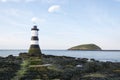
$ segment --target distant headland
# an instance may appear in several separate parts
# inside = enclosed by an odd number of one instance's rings
[[[75,46],[68,49],[69,50],[94,50],[92,51],[96,50],[94,51],[99,50],[101,51],[102,49],[98,46],[94,44],[84,44],[76,46]]]

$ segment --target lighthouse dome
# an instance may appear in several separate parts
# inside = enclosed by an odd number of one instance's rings
[[[35,30],[39,31],[39,30],[35,24],[31,30]]]

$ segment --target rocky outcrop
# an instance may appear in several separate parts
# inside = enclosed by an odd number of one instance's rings
[[[80,45],[69,48],[68,50],[102,50],[100,47],[94,44],[82,44],[84,45]]]

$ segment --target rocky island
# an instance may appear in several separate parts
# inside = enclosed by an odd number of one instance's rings
[[[68,50],[102,50],[100,47],[94,44],[82,44],[84,45],[80,45],[69,48]]]

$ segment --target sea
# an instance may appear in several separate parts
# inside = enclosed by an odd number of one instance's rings
[[[93,59],[106,62],[107,61],[116,62],[120,62],[120,51],[83,51],[77,50],[79,51],[75,50],[77,51],[67,50],[42,50],[42,53],[46,55],[50,55],[61,56],[65,56],[79,58],[84,58]],[[0,50],[0,56],[3,57],[8,57],[6,56],[11,55],[18,56],[20,52],[21,53],[28,52],[28,50]]]

